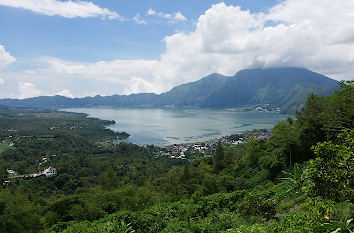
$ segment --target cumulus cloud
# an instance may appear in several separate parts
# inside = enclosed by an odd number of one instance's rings
[[[147,10],[147,15],[151,15],[149,16],[153,15],[156,15],[156,11],[152,10],[154,9],[149,8],[148,12]]]
[[[188,33],[177,33],[165,38],[167,52],[162,55],[161,63],[165,64],[171,74],[175,74],[175,79],[179,76],[189,76],[200,77],[211,72],[217,72],[227,75],[232,75],[240,69],[256,67],[294,66],[305,67],[338,79],[350,79],[349,74],[354,71],[354,13],[354,2],[350,0],[337,1],[321,0],[287,0],[278,4],[265,13],[251,13],[236,6],[228,6],[223,3],[214,5],[198,18],[195,31]]]
[[[22,99],[27,98],[38,96],[39,96],[41,92],[40,91],[36,89],[36,87],[33,83],[27,82],[19,82],[18,87],[18,91],[19,93],[18,98]]]
[[[10,53],[6,51],[4,47],[1,44],[0,47],[0,71],[6,67],[7,66],[16,61],[16,58],[10,55]]]
[[[187,18],[179,11],[174,13],[170,13],[158,12],[154,10],[151,8],[150,7],[146,14],[149,16],[156,16],[160,18],[168,20],[168,22],[173,23],[180,21],[187,21]]]
[[[155,89],[155,85],[152,83],[141,78],[137,77],[133,77],[128,81],[128,85],[124,88],[123,94],[127,94],[126,95],[134,93],[148,93]]]
[[[52,16],[56,15],[68,18],[83,17],[81,18],[96,17],[102,17],[102,19],[108,18],[109,19],[117,19],[124,20],[124,18],[120,16],[115,12],[98,6],[91,2],[83,1],[74,1],[42,0],[0,0],[0,6],[6,6],[18,8],[22,8],[28,10],[41,14]]]
[[[7,79],[16,79],[20,81],[25,79],[36,84],[37,89],[41,90],[41,95],[51,95],[55,94],[62,95],[69,97],[74,97],[93,96],[97,94],[104,95],[137,93],[154,91],[159,92],[163,91],[159,85],[155,85],[153,72],[158,69],[158,60],[126,60],[102,61],[91,63],[87,63],[66,61],[56,58],[44,57],[39,63],[41,68],[34,70],[25,70],[20,74],[11,72],[7,75]]]
[[[44,58],[41,67],[46,67],[32,71],[24,71],[22,75],[37,85],[39,89],[54,93],[67,88],[76,96],[90,95],[94,93],[109,95],[148,92],[160,93],[180,84],[197,80],[211,73],[216,72],[226,75],[233,75],[241,69],[257,67],[270,67],[291,66],[304,67],[336,79],[353,79],[354,67],[354,1],[350,0],[333,1],[329,0],[287,0],[277,4],[266,12],[252,13],[237,6],[228,5],[221,3],[214,5],[198,18],[194,32],[179,32],[164,38],[166,48],[159,60],[124,60],[102,61],[91,63],[74,62],[51,58]],[[147,15],[156,15],[160,13],[149,8]],[[9,74],[5,81],[15,76],[20,74]]]
[[[4,69],[12,63],[16,61],[16,58],[10,55],[10,53],[5,50],[4,46],[0,45],[0,75],[4,75],[2,73]],[[0,78],[0,86],[3,86],[5,84],[5,80],[2,78]]]
[[[133,19],[137,24],[147,24],[147,22],[143,19],[142,18],[140,15],[141,14],[136,14]]]
[[[66,96],[64,97],[74,98],[74,96],[69,90],[65,89],[64,89],[62,91],[55,93],[55,95]]]
[[[186,21],[187,19],[180,11],[175,13],[174,14],[174,18],[175,20]]]
[[[126,79],[130,79],[133,77],[143,77],[146,79],[151,79],[153,70],[157,68],[158,61],[154,60],[116,60],[107,62],[105,61],[101,61],[94,63],[90,63],[70,62],[58,59],[52,58],[44,58],[43,61],[45,63],[49,66],[41,71],[41,73],[50,72],[54,75],[61,75],[73,77],[79,77],[87,79],[92,79],[112,83],[124,83]]]

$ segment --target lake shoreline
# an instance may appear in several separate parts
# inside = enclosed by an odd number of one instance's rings
[[[194,108],[175,108],[171,109],[165,108],[119,108],[91,107],[89,108],[68,108],[60,109],[60,111],[76,112],[88,114],[89,117],[94,117],[105,120],[113,120],[117,123],[106,127],[111,130],[121,132],[125,132],[131,135],[128,139],[129,142],[139,145],[151,145],[162,146],[185,143],[203,142],[229,135],[246,132],[255,129],[271,129],[278,121],[286,119],[289,115],[267,112],[241,112],[226,110],[218,110]]]

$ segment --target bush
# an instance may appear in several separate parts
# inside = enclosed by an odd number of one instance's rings
[[[263,195],[261,195],[250,193],[245,196],[245,197],[238,206],[238,209],[240,213],[246,217],[255,216],[261,216],[266,218],[267,219],[271,219],[276,213],[276,204],[275,200],[270,198],[267,198]]]
[[[328,142],[318,143],[313,149],[317,157],[310,162],[308,177],[311,182],[311,185],[308,192],[314,196],[322,196],[329,199],[342,201],[352,197],[352,188],[354,184],[353,180],[354,174],[354,130],[349,131],[342,131],[342,133],[338,135],[338,143]]]
[[[191,233],[193,232],[189,230],[186,222],[180,221],[169,224],[161,233],[177,233],[179,232],[184,233]]]

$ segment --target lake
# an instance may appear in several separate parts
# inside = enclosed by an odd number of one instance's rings
[[[131,135],[128,140],[133,143],[140,145],[145,145],[152,144],[161,146],[171,144],[188,143],[205,141],[227,135],[244,132],[254,129],[270,129],[279,121],[287,118],[289,116],[277,113],[255,112],[238,112],[223,110],[200,109],[190,108],[117,108],[94,107],[90,108],[66,108],[60,110],[71,112],[86,113],[90,117],[94,117],[106,120],[114,120],[117,124],[110,125],[108,128],[118,132],[125,131]]]

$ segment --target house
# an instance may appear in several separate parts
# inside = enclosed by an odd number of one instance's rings
[[[45,178],[48,178],[53,177],[57,175],[57,171],[56,168],[54,168],[50,167],[46,169],[41,173],[47,177]]]
[[[3,186],[7,186],[10,182],[11,181],[7,180],[2,183]]]
[[[17,175],[17,172],[13,170],[9,169],[7,169],[8,175],[9,177],[13,177]]]

